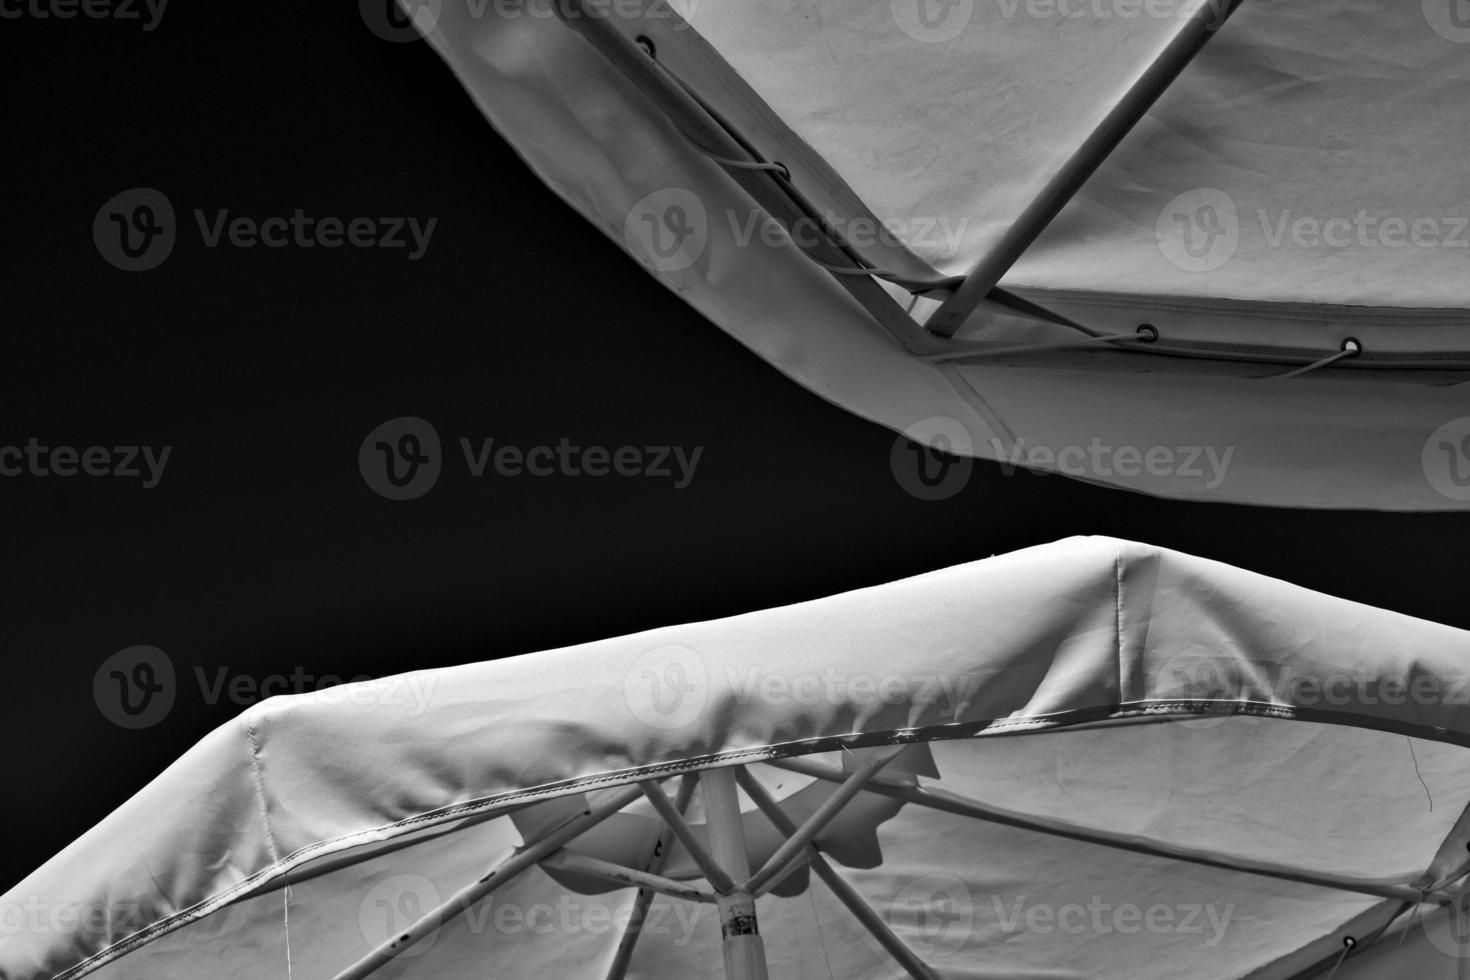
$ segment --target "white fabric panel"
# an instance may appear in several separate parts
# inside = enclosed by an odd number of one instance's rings
[[[842,175],[882,222],[896,222],[911,249],[945,274],[962,274],[995,243],[1178,30],[1183,18],[1209,0],[1171,2],[1172,17],[1034,17],[1025,2],[933,3],[928,0],[875,3],[858,0],[708,0],[692,7],[690,22],[806,142]]]
[[[1440,846],[1470,802],[1470,766],[1461,747],[1375,732],[1314,724],[1283,725],[1271,719],[1245,716],[1206,715],[1163,726],[1136,726],[1062,732],[983,742],[935,742],[932,746],[946,789],[1002,804],[1006,809],[1155,841],[1298,868],[1389,881],[1410,881],[1431,864]],[[1127,778],[1118,778],[1115,759],[1128,758],[1131,768]]]
[[[1466,311],[1470,304],[1470,155],[1470,29],[1454,40],[1434,30],[1440,10],[1446,26],[1453,2],[1386,0],[1295,0],[1286,4],[1247,1],[1198,57],[1009,277],[1009,281],[1065,290],[1192,299],[1207,306],[1218,300]],[[1181,252],[1185,226],[1200,258]],[[1217,251],[1204,251],[1212,232],[1218,226]]]
[[[1470,306],[1470,171],[1459,163],[1470,155],[1470,59],[1446,3],[1391,0],[1300,0],[1290,3],[1245,3],[1005,281],[1008,285],[1087,294],[1460,310]],[[956,3],[756,0],[708,1],[695,7],[691,23],[742,73],[751,87],[844,176],[877,215],[911,229],[910,248],[945,272],[962,275],[1035,196],[1199,3],[1180,0],[1149,4],[1099,0],[962,0]],[[918,234],[943,218],[959,238]]]

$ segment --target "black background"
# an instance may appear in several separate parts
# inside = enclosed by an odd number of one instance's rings
[[[67,845],[243,703],[205,703],[194,672],[263,679],[275,674],[350,677],[493,658],[820,596],[1081,533],[1123,536],[1208,556],[1347,597],[1470,628],[1460,557],[1470,517],[1306,512],[1181,504],[978,464],[964,493],[930,504],[905,493],[889,464],[895,437],[808,394],[692,312],[540,185],[480,115],[426,44],[386,42],[367,29],[355,4],[173,4],[150,33],[137,20],[4,19],[0,85],[5,100],[4,365],[0,445],[171,445],[172,455],[159,487],[143,491],[136,480],[21,476],[0,480],[0,646],[4,659],[0,891]],[[451,458],[437,487],[418,501],[392,503],[372,493],[357,471],[357,446],[377,424],[404,414],[430,419],[453,454],[458,436],[512,443],[704,447],[692,486],[633,478],[470,478]],[[438,217],[428,254],[411,263],[402,250],[204,249],[192,227],[193,208],[247,215]],[[128,274],[107,265],[93,246],[91,224],[103,201],[139,185],[165,192],[181,219],[180,244],[158,270]],[[179,670],[178,702],[164,722],[138,732],[110,725],[92,698],[92,675],[111,653],[137,643],[161,647]]]

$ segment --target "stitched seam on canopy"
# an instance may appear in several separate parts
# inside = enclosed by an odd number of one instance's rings
[[[270,824],[269,809],[264,787],[263,770],[259,754],[259,744],[254,719],[248,715],[245,719],[251,756],[252,780],[260,810],[263,828],[269,852],[273,862],[279,862],[281,858]]]
[[[711,42],[696,30],[689,33],[689,42],[680,50],[702,66],[712,77],[721,92],[742,106],[764,125],[763,135],[797,157],[805,170],[839,206],[856,218],[866,217],[876,221],[881,221],[871,208],[832,165],[769,104]],[[939,276],[938,270],[904,243],[898,247],[885,246],[875,250],[899,263],[907,275]],[[864,255],[863,248],[855,250]],[[708,96],[701,96],[712,103]]]
[[[240,719],[245,725],[251,762],[251,781],[259,807],[268,850],[272,864],[213,897],[158,921],[146,928],[96,953],[55,976],[55,980],[79,976],[105,965],[162,934],[196,921],[226,904],[235,894],[258,881],[283,863],[270,825],[269,812],[264,789],[262,764],[259,755],[259,743],[253,717],[248,713]]]
[[[1114,555],[1115,627],[1116,691],[1120,702],[1129,694],[1125,689],[1125,671],[1123,645],[1123,556],[1119,547],[1115,541],[1112,545]]]

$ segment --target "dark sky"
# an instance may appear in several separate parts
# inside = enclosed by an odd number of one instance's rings
[[[0,478],[0,652],[8,669],[0,732],[7,787],[0,813],[0,892],[75,838],[277,677],[295,691],[348,677],[488,659],[821,596],[1080,533],[1110,534],[1188,551],[1400,611],[1470,627],[1463,572],[1470,517],[1303,512],[1172,503],[979,463],[963,493],[933,504],[907,495],[890,467],[894,436],[809,395],[693,313],[542,187],[480,117],[451,75],[423,43],[390,44],[367,30],[354,4],[169,5],[151,32],[141,21],[21,18],[0,23],[9,43],[0,67],[5,113],[4,329],[0,446],[171,447],[161,480],[144,490],[141,478],[23,475]],[[701,448],[689,486],[654,477],[470,477],[457,453],[459,437],[506,444]],[[412,262],[404,249],[204,248],[191,214],[437,219],[427,252]],[[377,425],[404,415],[429,419],[446,444],[441,480],[419,500],[393,503],[372,492],[358,471],[358,446]],[[109,266],[93,243],[92,221],[107,200],[135,186],[160,190],[180,216],[179,242],[162,266],[133,274]],[[145,729],[115,726],[94,694],[93,677],[112,654],[140,644],[163,650],[176,672],[173,709]]]

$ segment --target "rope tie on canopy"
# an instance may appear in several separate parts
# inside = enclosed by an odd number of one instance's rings
[[[651,98],[677,132],[691,147],[718,165],[789,234],[794,226],[809,224],[819,232],[810,242],[792,242],[807,259],[837,278],[846,292],[859,303],[892,338],[911,353],[922,355],[949,348],[949,338],[919,324],[891,293],[888,286],[947,303],[970,277],[941,275],[901,247],[894,250],[899,259],[914,258],[916,268],[907,272],[881,267],[858,252],[795,183],[789,166],[769,159],[714,106],[659,58],[655,42],[645,34],[631,38],[608,26],[605,18],[583,15],[590,0],[567,0],[567,6],[555,8],[566,25],[587,37],[612,64]],[[1009,313],[1095,335],[1094,331],[997,285],[979,299]]]
[[[963,277],[950,277],[933,280],[916,279],[900,271],[859,265],[843,266],[821,260],[802,249],[798,249],[808,260],[834,275],[865,276],[884,280],[913,293],[916,298],[926,292],[956,287]],[[752,159],[740,159],[719,154],[702,143],[686,130],[680,129],[680,135],[695,149],[714,162],[726,168],[773,173],[789,185],[792,180],[791,170],[782,162],[764,160],[751,149]],[[823,233],[845,250],[847,245],[826,222],[818,219]]]
[[[1357,940],[1351,936],[1346,936],[1343,940],[1343,950],[1338,956],[1332,968],[1326,976],[1325,980],[1330,980],[1336,973],[1345,959],[1357,946]]]
[[[680,134],[694,148],[713,161],[725,167],[757,171],[764,171],[777,174],[783,179],[788,181],[792,178],[789,168],[777,161],[767,161],[759,159],[740,159],[722,155],[706,146],[686,130],[680,129]]]
[[[1343,342],[1341,350],[1331,355],[1322,358],[1298,369],[1278,375],[1273,376],[1268,380],[1287,380],[1303,376],[1309,373],[1329,366],[1339,361],[1357,356],[1362,353],[1362,344],[1352,337]]]
[[[988,346],[942,352],[920,358],[935,364],[992,357],[1066,350],[1088,347],[1114,345],[1124,343],[1152,344],[1159,340],[1159,332],[1153,326],[1144,324],[1136,332],[1094,336],[1083,339],[1051,343],[1010,346]]]
[[[283,921],[285,952],[288,980],[294,980],[294,973],[291,944],[289,912],[291,897],[291,889],[288,875],[283,890]]]

